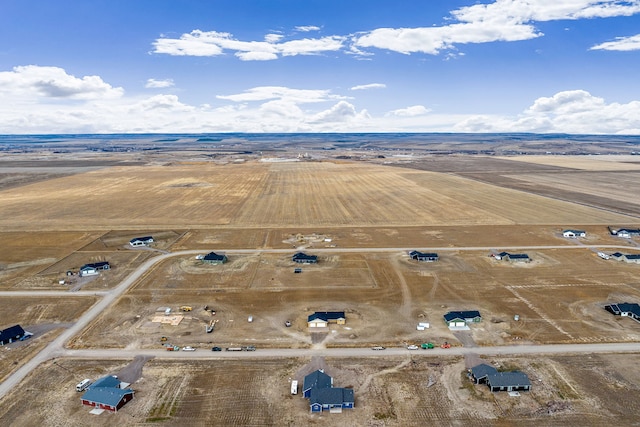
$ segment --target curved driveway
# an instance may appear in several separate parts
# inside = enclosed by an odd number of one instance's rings
[[[173,353],[156,350],[72,350],[63,348],[65,343],[84,328],[157,263],[171,257],[200,254],[206,250],[187,250],[172,253],[168,253],[149,259],[127,277],[116,288],[106,292],[74,292],[74,296],[95,295],[104,296],[80,317],[76,323],[62,333],[31,359],[9,376],[0,386],[0,400],[9,391],[15,387],[32,371],[43,362],[52,358],[70,356],[98,359],[115,358],[129,358],[142,354],[147,354],[162,358],[254,358],[318,356],[354,357],[402,355],[451,355],[477,354],[482,355],[517,354],[578,353],[607,352],[640,352],[640,343],[581,344],[488,347],[439,349],[410,351],[403,348],[388,349],[383,351],[373,351],[368,348],[294,349],[266,349],[253,352],[211,352],[204,349],[194,352],[181,352]],[[553,245],[551,246],[532,246],[500,247],[504,250],[568,249],[594,249],[598,248],[629,249],[626,245]],[[412,248],[313,248],[313,252],[338,253],[361,252],[387,252],[406,251],[416,249]],[[45,291],[8,291],[0,292],[0,296],[68,296],[68,293]],[[291,253],[293,249],[230,249],[221,251],[230,254],[263,253]],[[438,248],[420,248],[435,251],[458,251],[493,250],[493,247],[442,247]]]

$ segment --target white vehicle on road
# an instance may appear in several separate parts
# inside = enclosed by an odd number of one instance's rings
[[[406,349],[411,350],[417,350],[420,348],[416,345],[410,345],[406,347],[408,348]]]
[[[197,349],[195,348],[190,346],[186,346],[181,350],[186,351],[194,351]]]

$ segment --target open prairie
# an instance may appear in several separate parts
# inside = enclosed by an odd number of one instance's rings
[[[486,184],[458,176],[424,171],[414,171],[375,165],[326,162],[247,163],[220,165],[210,163],[136,167],[113,167],[36,183],[0,192],[0,225],[6,230],[81,230],[202,228],[220,226],[250,227],[259,228],[296,226],[305,227],[342,226],[471,225],[622,223],[632,221],[631,217],[523,192]]]
[[[136,397],[116,414],[89,415],[87,408],[80,405],[80,393],[75,392],[75,384],[82,378],[96,378],[125,371],[130,360],[92,361],[68,359],[46,362],[25,381],[23,393],[10,395],[0,408],[0,416],[18,426],[54,426],[71,424],[76,426],[147,425],[322,425],[351,426],[355,425],[384,426],[465,425],[471,426],[538,425],[593,426],[604,425],[613,420],[626,425],[635,423],[640,395],[636,386],[640,378],[634,368],[640,360],[637,355],[589,355],[530,358],[495,358],[488,362],[501,369],[521,369],[534,381],[532,391],[515,398],[505,393],[490,393],[485,385],[473,385],[466,375],[465,364],[460,358],[377,358],[309,360],[293,358],[281,360],[146,361],[135,385]],[[289,392],[291,379],[301,381],[304,375],[317,368],[323,368],[335,379],[335,386],[353,388],[355,396],[355,409],[338,414],[311,414],[307,400],[300,395],[292,396]],[[41,402],[55,402],[56,410],[47,405],[33,405],[36,398]]]

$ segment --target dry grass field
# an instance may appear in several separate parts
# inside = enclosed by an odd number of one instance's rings
[[[114,167],[32,184],[0,192],[0,226],[7,230],[150,229],[202,228],[226,225],[240,227],[285,227],[360,226],[557,224],[566,223],[584,224],[629,222],[632,218],[575,204],[489,185],[457,176],[423,171],[412,171],[375,165],[320,162],[274,163],[247,162],[242,164],[176,164],[163,166],[129,167]]]
[[[629,253],[639,253],[638,241],[613,238],[605,226],[640,226],[638,200],[620,200],[627,194],[640,194],[637,164],[576,158],[562,162],[540,159],[441,157],[399,167],[364,162],[320,161],[282,163],[197,161],[154,162],[150,165],[110,166],[0,190],[0,290],[61,290],[61,297],[4,297],[0,299],[3,327],[16,323],[40,327],[74,321],[97,299],[72,297],[57,281],[84,263],[108,260],[113,268],[82,284],[82,290],[110,290],[150,257],[165,251],[195,250],[225,252],[230,262],[219,266],[204,265],[192,255],[169,258],[155,266],[69,343],[70,348],[158,349],[163,335],[173,344],[200,347],[243,345],[280,348],[398,346],[429,341],[463,344],[441,319],[448,310],[480,310],[484,321],[472,326],[467,338],[478,345],[538,343],[639,342],[640,322],[612,316],[601,307],[611,302],[640,301],[640,266],[598,258],[594,251],[579,245],[620,245]],[[463,359],[414,357],[324,360],[337,385],[355,388],[356,410],[339,415],[310,415],[305,399],[289,396],[288,380],[299,377],[318,361],[291,359],[284,360],[147,362],[142,380],[135,384],[136,399],[116,415],[89,416],[72,387],[81,379],[119,371],[128,361],[81,361],[63,358],[45,364],[1,402],[0,419],[13,419],[13,425],[324,425],[415,426],[428,424],[473,425],[602,425],[612,418],[624,425],[637,420],[640,377],[632,372],[640,355],[495,359],[503,367],[524,369],[535,381],[535,390],[516,399],[467,384]],[[16,351],[0,352],[0,378],[32,355],[61,328],[55,328]],[[488,247],[497,251],[526,246],[558,246],[562,248],[526,250],[533,262],[521,266],[489,257],[489,250],[461,250],[465,247]],[[310,313],[326,310],[345,310],[348,323],[310,334],[305,321]],[[151,322],[163,307],[177,311],[183,304],[194,307],[177,326]],[[439,262],[418,264],[397,248],[441,248]],[[302,266],[303,273],[295,275],[291,255],[300,249],[319,256],[319,264]],[[156,241],[152,248],[128,249],[129,238],[152,234]],[[578,242],[560,237],[563,228],[584,228],[589,237]],[[416,331],[417,322],[431,322],[428,331]],[[214,333],[206,334],[205,325],[217,319]],[[206,305],[216,309],[215,317],[202,309]],[[281,249],[281,253],[251,251]]]
[[[178,362],[150,360],[144,365],[141,379],[133,385],[136,398],[116,414],[89,415],[89,409],[82,406],[75,385],[80,379],[118,373],[129,361],[85,361],[69,359],[47,362],[25,381],[23,394],[9,396],[0,408],[0,419],[10,419],[15,426],[48,426],[71,425],[82,426],[141,425],[252,425],[421,426],[430,424],[484,426],[526,425],[600,426],[613,421],[625,425],[634,424],[639,410],[640,394],[636,385],[640,379],[634,368],[640,360],[637,355],[594,355],[535,358],[495,358],[489,361],[500,369],[521,369],[533,380],[533,390],[516,398],[504,393],[490,393],[485,385],[474,385],[466,378],[464,362],[457,358],[435,358],[409,357],[382,359],[329,359],[317,361],[297,359],[236,361]],[[321,366],[333,377],[337,386],[354,388],[355,409],[338,414],[310,414],[307,399],[289,394],[289,382]],[[50,405],[33,405],[34,400],[41,402],[55,402],[55,408]]]
[[[640,171],[640,160],[638,156],[624,155],[577,156],[548,156],[533,155],[529,156],[498,157],[496,158],[512,161],[523,162],[529,164],[533,164],[546,165],[588,171]]]

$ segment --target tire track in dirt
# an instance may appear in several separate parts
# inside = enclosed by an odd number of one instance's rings
[[[356,392],[361,393],[368,388],[372,380],[376,377],[388,374],[397,372],[406,366],[413,360],[409,357],[403,361],[399,364],[391,368],[386,369],[373,374],[368,375],[358,389]]]
[[[520,295],[512,286],[505,287],[517,298],[523,302],[533,311],[540,316],[540,318],[544,320],[553,327],[560,332],[572,340],[575,338],[569,333],[565,331],[557,324],[550,318],[544,313],[525,298]]]

